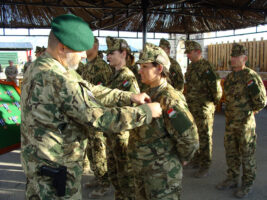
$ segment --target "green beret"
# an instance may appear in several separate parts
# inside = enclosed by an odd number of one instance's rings
[[[106,36],[106,41],[108,49],[107,50],[107,54],[111,53],[113,51],[117,50],[121,51],[122,50],[126,50],[130,55],[131,53],[130,47],[129,47],[127,42],[125,41],[127,40],[122,39],[118,39],[108,36],[107,38]]]
[[[162,38],[160,41],[159,46],[164,48],[165,47],[170,49],[171,46],[170,45],[169,41],[165,39]]]
[[[243,55],[247,55],[247,50],[245,46],[235,43],[234,42],[232,49],[231,56],[233,57],[237,57]]]
[[[164,68],[165,67],[167,71],[169,71],[170,65],[170,61],[168,56],[162,48],[150,43],[146,43],[145,48],[140,54],[139,59],[136,63],[138,64],[149,63],[155,62],[159,64],[162,64]]]
[[[185,49],[186,49],[184,53],[186,54],[191,52],[193,50],[198,50],[202,51],[202,49],[199,43],[196,42],[191,40],[187,40],[186,42],[185,40]]]
[[[71,14],[65,14],[57,17],[52,20],[51,27],[52,31],[58,40],[63,44],[69,48],[76,51],[84,51],[92,48],[94,43],[94,37],[92,32],[88,24],[81,18]]]

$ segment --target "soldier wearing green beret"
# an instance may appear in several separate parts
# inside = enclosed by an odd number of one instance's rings
[[[85,51],[92,48],[94,41],[93,34],[87,23],[79,17],[69,14],[57,16],[51,23],[51,31],[49,35],[47,51],[43,55],[36,59],[29,69],[26,71],[23,82],[21,96],[21,161],[27,179],[26,190],[26,199],[39,199],[43,200],[48,199],[58,200],[68,199],[75,200],[82,199],[81,190],[81,181],[83,169],[83,159],[87,142],[88,134],[92,134],[97,130],[109,133],[114,132],[118,132],[131,129],[151,122],[152,117],[159,117],[161,112],[160,104],[156,103],[150,103],[135,107],[110,107],[120,105],[131,105],[131,102],[144,103],[150,99],[146,94],[137,95],[130,92],[124,92],[117,90],[113,90],[100,86],[95,86],[83,80],[75,71],[81,59],[86,57]]]
[[[220,84],[220,80],[217,75],[214,68],[207,60],[202,57],[202,49],[199,43],[189,40],[185,42],[185,53],[191,62],[189,65],[185,74],[186,86],[186,91],[185,96],[190,110],[193,115],[196,122],[198,128],[199,140],[200,145],[199,152],[195,156],[191,164],[192,164],[194,168],[198,168],[198,170],[195,174],[195,178],[201,178],[207,176],[212,159],[212,133],[214,117],[215,106],[219,101],[222,95],[222,89]]]
[[[188,108],[184,97],[181,92],[176,90],[166,81],[169,73],[170,63],[168,56],[161,48],[149,43],[147,43],[143,52],[141,52],[138,62],[141,66],[139,71],[143,83],[149,86],[148,93],[154,101],[160,102],[163,109],[163,114],[161,118],[153,120],[151,124],[142,126],[134,130],[135,133],[130,135],[129,144],[128,149],[132,164],[134,173],[135,191],[135,200],[154,199],[166,199],[179,200],[181,194],[183,170],[183,165],[191,159],[198,148],[198,140],[197,129],[192,116]]]
[[[241,187],[236,190],[234,194],[237,198],[243,198],[250,192],[256,177],[256,161],[255,157],[256,145],[256,136],[255,129],[256,127],[254,115],[266,106],[266,92],[262,81],[259,75],[251,69],[245,66],[247,59],[247,49],[242,45],[234,43],[232,48],[231,59],[232,72],[227,76],[224,85],[224,89],[226,102],[225,109],[226,123],[224,141],[227,165],[227,178],[216,186],[218,190],[225,190],[231,188],[237,188],[240,174],[240,167],[242,166],[243,171]]]
[[[99,198],[105,195],[110,189],[110,182],[108,179],[107,165],[106,146],[106,137],[104,137],[103,132],[95,132],[95,134],[90,134],[88,142],[87,153],[88,160],[85,159],[86,164],[90,160],[90,166],[95,175],[95,179],[86,184],[86,187],[96,187],[90,195],[90,198]],[[83,68],[79,72],[82,78],[92,84],[97,85],[101,85],[106,86],[111,79],[112,73],[110,66],[99,56],[98,48],[99,48],[99,40],[95,37],[93,48],[86,51],[87,56],[86,60],[86,64],[83,64]],[[77,73],[79,69],[78,68]]]
[[[171,82],[170,83],[174,88],[180,91],[183,91],[184,87],[184,77],[180,66],[178,62],[172,58],[170,56],[170,49],[171,47],[169,41],[166,41],[168,40],[162,38],[160,41],[159,46],[160,47],[166,52],[169,57],[171,64],[169,72],[169,78]]]
[[[134,199],[134,187],[132,170],[129,161],[127,153],[128,139],[131,131],[125,131],[118,134],[114,134],[114,136],[107,138],[108,162],[108,169],[109,177],[115,189],[115,199],[119,200],[130,199],[128,200]],[[106,87],[114,89],[116,88],[125,91],[129,91],[134,93],[138,93],[140,92],[138,84],[135,76],[129,68],[131,66],[134,64],[134,57],[131,53],[129,46],[124,39],[118,39],[110,37],[106,37],[107,48],[107,59],[110,66],[114,68],[114,73]]]

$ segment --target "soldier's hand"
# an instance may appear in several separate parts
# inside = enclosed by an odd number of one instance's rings
[[[131,101],[135,103],[140,104],[150,103],[151,101],[150,97],[145,93],[142,93],[138,94],[132,94],[131,99]]]
[[[149,103],[147,104],[149,107],[152,113],[152,117],[154,118],[157,118],[161,116],[162,114],[162,108],[161,108],[159,103],[157,102],[152,102],[154,103]]]

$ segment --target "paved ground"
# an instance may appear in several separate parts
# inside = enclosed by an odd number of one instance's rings
[[[214,131],[214,159],[209,176],[202,179],[196,179],[192,177],[194,171],[190,169],[186,169],[184,172],[183,191],[182,200],[236,200],[232,195],[233,191],[217,191],[214,186],[224,178],[226,169],[224,152],[223,141],[224,127],[225,121],[223,113],[218,113],[215,118]],[[22,170],[20,162],[20,151],[17,150],[0,156],[0,200],[24,200],[25,177]],[[265,109],[256,116],[258,137],[257,156],[257,164],[258,168],[256,181],[254,185],[254,191],[245,199],[252,200],[267,200],[267,158],[266,154],[267,140],[267,110]],[[83,200],[88,199],[87,197],[90,192],[88,189],[83,189]],[[102,200],[113,200],[114,193],[112,192]],[[92,176],[83,176],[83,182],[86,182],[93,178]]]

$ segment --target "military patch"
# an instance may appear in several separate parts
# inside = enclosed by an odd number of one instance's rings
[[[252,85],[254,82],[253,80],[250,80],[247,84],[248,87]]]
[[[176,111],[172,108],[170,108],[167,112],[167,113],[169,117],[170,118],[171,118],[175,117]]]
[[[168,113],[172,127],[176,130],[177,130],[179,134],[181,134],[183,133],[192,126],[193,123],[192,122],[185,113],[177,111],[176,111],[172,108],[170,109],[169,109],[167,113]]]
[[[260,93],[260,90],[258,86],[255,82],[254,80],[250,80],[247,84],[248,89],[250,93],[250,94],[254,96]]]
[[[129,81],[125,80],[124,82],[123,80],[123,86],[126,87],[129,85]]]
[[[97,85],[103,85],[103,83],[102,82],[98,82]]]

